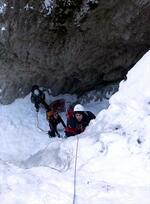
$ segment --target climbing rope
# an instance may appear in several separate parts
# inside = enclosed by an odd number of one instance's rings
[[[74,191],[73,200],[73,204],[75,204],[76,198],[76,177],[77,167],[77,163],[78,149],[79,139],[77,135],[76,151],[75,158],[75,162],[74,175]]]
[[[49,132],[45,130],[43,130],[43,129],[39,127],[39,121],[38,117],[38,113],[37,111],[36,118],[37,119],[36,124],[37,128],[41,130],[42,132],[47,133]]]
[[[77,136],[76,150],[75,157],[75,161],[74,176],[74,189],[73,200],[73,204],[75,204],[76,200],[76,178],[77,172],[76,174],[77,170],[77,163],[78,149],[79,139],[77,135],[76,138]],[[38,112],[37,113],[36,117],[37,115],[36,119],[37,117],[37,124],[36,124],[38,129],[39,129],[43,132],[48,133],[48,132],[39,127],[39,125]],[[59,171],[62,171],[60,170],[59,170],[49,166],[49,168]],[[47,149],[50,143],[46,146],[45,150],[46,149]]]

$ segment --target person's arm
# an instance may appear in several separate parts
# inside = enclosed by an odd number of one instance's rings
[[[37,113],[39,110],[40,106],[38,101],[36,97],[35,97],[34,101],[34,105],[36,109]]]
[[[36,103],[34,104],[37,112],[39,111],[39,105],[40,104]]]
[[[36,109],[37,113],[39,110],[39,104],[36,96],[32,93],[31,96],[31,101],[34,105]]]
[[[62,124],[65,129],[66,125],[60,115],[58,116],[59,118],[59,120],[61,124]]]
[[[96,117],[91,111],[91,119],[95,119]]]
[[[68,119],[67,126],[65,129],[65,133],[67,137],[76,135],[77,133],[78,135],[78,131],[76,127],[76,123],[74,118],[73,118],[69,120]]]
[[[40,102],[43,104],[44,108],[48,111],[49,109],[49,105],[44,101]]]
[[[66,127],[65,129],[65,133],[67,137],[76,135],[77,133],[76,134],[76,129],[74,128]]]
[[[49,105],[45,102],[45,92],[44,94],[41,90],[40,92],[40,96],[39,94],[40,100],[40,102],[48,112],[49,109]]]
[[[86,111],[85,114],[85,116],[89,118],[89,120],[95,119],[96,117],[92,112],[88,111]]]

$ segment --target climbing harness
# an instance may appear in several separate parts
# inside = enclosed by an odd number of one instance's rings
[[[76,176],[77,168],[77,164],[78,150],[79,138],[77,134],[77,139],[76,148],[75,161],[74,175],[74,191],[73,200],[73,204],[75,204],[76,198]]]

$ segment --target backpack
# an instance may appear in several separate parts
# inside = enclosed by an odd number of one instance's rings
[[[53,114],[54,114],[52,110],[50,110],[46,112],[46,117],[48,121],[52,120],[53,118]]]
[[[53,110],[55,112],[64,112],[65,110],[65,100],[63,99],[58,99],[54,101],[49,104],[49,110]]]
[[[66,113],[67,121],[73,118],[74,117],[74,113],[73,108],[74,110],[74,105],[70,105],[68,108]]]

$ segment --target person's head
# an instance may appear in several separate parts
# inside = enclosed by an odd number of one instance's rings
[[[84,112],[85,110],[83,105],[79,104],[78,104],[74,106],[74,110],[72,111],[77,112]]]
[[[74,115],[78,122],[79,121],[80,122],[83,118],[84,111],[85,111],[84,107],[80,104],[76,104],[78,105],[75,105],[74,110]]]
[[[35,90],[39,90],[39,86],[37,85],[33,85],[31,89],[31,92],[34,92]]]
[[[78,122],[82,121],[83,117],[83,112],[75,112],[74,114],[76,119]]]
[[[31,92],[36,96],[40,97],[41,93],[41,91],[38,85],[33,85],[31,89]]]
[[[38,89],[36,89],[33,91],[34,95],[39,96],[40,92],[40,90]]]

